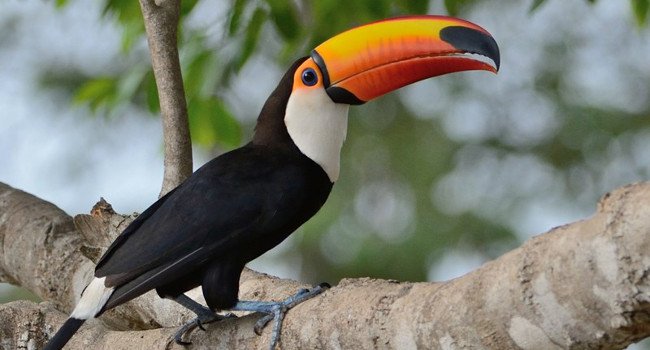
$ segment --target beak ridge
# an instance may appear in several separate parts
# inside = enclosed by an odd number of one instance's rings
[[[361,104],[389,92],[418,81],[432,77],[449,73],[470,70],[484,70],[496,73],[501,62],[497,43],[488,32],[476,24],[452,17],[426,15],[393,18],[360,26],[337,35],[318,46],[311,53],[311,57],[320,69],[323,77],[323,85],[331,99],[336,103]],[[477,54],[493,60],[489,63],[466,54]]]

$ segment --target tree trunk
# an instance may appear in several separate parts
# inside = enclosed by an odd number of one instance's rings
[[[144,20],[151,60],[159,98],[163,128],[164,152],[164,171],[162,188],[159,197],[163,196],[176,187],[192,174],[192,154],[187,107],[179,58],[177,41],[180,12],[180,0],[139,0]]]
[[[327,292],[292,309],[284,322],[281,344],[284,349],[341,348],[347,349],[386,348],[404,349],[419,348],[454,349],[464,348],[517,349],[601,348],[618,350],[650,335],[650,183],[641,183],[624,187],[604,196],[595,215],[588,219],[556,228],[547,233],[533,238],[520,247],[460,278],[440,283],[413,283],[366,279],[346,279]],[[132,218],[115,214],[106,202],[97,203],[91,214],[70,217],[52,204],[0,183],[0,276],[8,282],[24,286],[48,301],[40,304],[22,301],[0,305],[0,346],[6,349],[41,347],[61,324],[91,276],[93,264],[107,244]],[[85,324],[68,345],[69,349],[103,348],[120,349],[144,348],[149,349],[184,348],[169,342],[176,328],[193,315],[150,293]],[[208,325],[207,332],[196,331],[191,338],[195,348],[267,348],[270,338],[268,326],[261,338],[252,333],[258,314]],[[297,282],[278,279],[247,270],[242,277],[240,297],[244,299],[279,300],[304,287]],[[199,300],[198,293],[194,291],[190,294]]]

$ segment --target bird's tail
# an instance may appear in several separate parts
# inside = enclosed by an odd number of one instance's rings
[[[57,332],[49,341],[45,346],[43,350],[59,350],[63,348],[63,347],[77,331],[85,321],[84,319],[77,319],[70,316]]]
[[[95,317],[102,309],[115,289],[111,287],[106,287],[104,283],[105,277],[100,278],[94,278],[91,282],[85,289],[79,301],[70,316],[63,325],[45,346],[44,350],[60,350],[65,345],[87,319]]]

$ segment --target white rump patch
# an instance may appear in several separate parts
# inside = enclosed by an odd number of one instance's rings
[[[107,288],[104,283],[105,277],[100,278],[94,278],[88,286],[87,286],[80,299],[70,316],[72,318],[86,320],[94,317],[102,308],[106,303],[113,292],[115,288]]]
[[[349,104],[335,104],[323,89],[317,88],[315,89],[302,89],[294,91],[289,99],[284,120],[288,133],[301,152],[321,166],[328,176],[331,182],[335,182],[339,178],[340,166],[340,152],[347,133]]]

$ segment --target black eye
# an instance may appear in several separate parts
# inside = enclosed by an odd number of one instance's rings
[[[301,77],[303,83],[308,86],[312,86],[316,84],[318,82],[318,78],[317,74],[314,69],[311,68],[307,68],[302,72]]]

